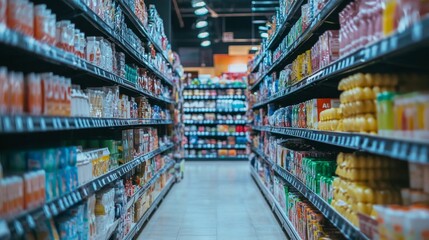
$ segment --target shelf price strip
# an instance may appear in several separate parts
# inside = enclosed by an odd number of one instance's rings
[[[429,142],[419,142],[415,141],[391,138],[384,138],[384,137],[359,134],[336,132],[328,132],[315,130],[277,127],[257,126],[253,126],[253,129],[259,131],[264,131],[289,136],[297,137],[328,144],[355,150],[358,151],[362,151],[375,154],[411,162],[422,163],[429,163]]]
[[[17,133],[47,131],[52,131],[73,130],[93,128],[120,127],[147,125],[163,125],[172,124],[172,120],[152,119],[125,119],[103,118],[77,117],[61,117],[39,116],[28,116],[22,115],[12,116],[4,115],[0,117],[0,134],[5,133]]]

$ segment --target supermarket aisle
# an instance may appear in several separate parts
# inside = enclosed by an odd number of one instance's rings
[[[282,240],[286,237],[259,190],[249,174],[249,162],[186,162],[185,179],[174,186],[160,207],[152,217],[138,239],[161,240]]]

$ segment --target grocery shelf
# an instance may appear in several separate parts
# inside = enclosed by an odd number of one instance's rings
[[[171,178],[161,192],[155,199],[149,208],[139,221],[135,224],[129,232],[124,238],[124,240],[130,240],[135,238],[137,233],[139,233],[140,230],[143,226],[145,222],[149,220],[150,217],[155,210],[159,205],[171,188],[175,182],[175,178]]]
[[[143,95],[151,99],[171,104],[173,100],[161,96],[157,96],[148,91],[137,86],[137,84],[129,81],[112,73],[90,63],[85,60],[80,58],[73,54],[65,51],[59,48],[36,41],[32,38],[17,32],[4,28],[0,28],[0,44],[21,50],[33,55],[46,61],[70,68],[88,74],[97,78],[120,86],[121,87]]]
[[[293,25],[293,24],[299,17],[301,13],[301,7],[304,3],[306,1],[302,0],[298,0],[293,3],[293,5],[289,11],[286,15],[286,19],[285,20],[278,29],[268,43],[266,48],[270,50],[274,49],[283,40],[285,36],[290,30]]]
[[[246,157],[210,157],[205,157],[201,156],[197,157],[189,156],[185,156],[184,159],[188,161],[246,161],[249,159]]]
[[[142,163],[156,156],[173,148],[175,144],[167,144],[169,145],[163,146],[158,149],[137,157],[133,160],[117,168],[82,185],[76,189],[62,196],[50,201],[39,207],[31,210],[25,211],[7,220],[8,224],[8,227],[13,239],[21,237],[26,233],[25,229],[34,229],[37,227],[35,223],[36,219],[50,219],[59,215],[88,197],[128,173]]]
[[[0,135],[3,134],[29,133],[59,131],[74,130],[91,129],[102,128],[123,127],[153,125],[167,125],[172,124],[172,120],[152,119],[129,119],[107,118],[81,117],[65,117],[43,116],[19,115],[0,115]]]
[[[294,94],[302,93],[302,91],[311,89],[316,92],[318,87],[321,83],[327,82],[348,72],[360,69],[377,63],[382,60],[398,55],[407,51],[416,50],[423,45],[429,45],[429,18],[426,17],[421,21],[414,24],[405,30],[394,34],[377,42],[368,45],[336,61],[307,77],[295,84],[269,98],[254,105],[254,108],[259,108],[264,106],[267,104],[280,101],[284,102],[285,99],[294,97]]]
[[[105,35],[126,53],[134,59],[138,63],[152,72],[163,81],[171,86],[174,86],[171,80],[148,62],[144,57],[142,53],[136,51],[131,44],[124,39],[120,36],[95,13],[87,6],[83,2],[82,0],[61,0],[64,2],[76,11],[77,9],[80,13],[88,22]],[[77,12],[74,14],[78,14]]]
[[[264,160],[265,162],[271,166],[275,165],[273,164],[275,163],[260,150],[257,148],[252,146],[251,149],[251,150]]]
[[[190,132],[185,132],[185,136],[206,136],[211,137],[215,136],[219,137],[236,136],[246,136],[246,133],[242,132],[199,132],[194,131]]]
[[[355,133],[321,131],[315,130],[295,128],[260,126],[252,126],[253,130],[262,131],[288,136],[301,138],[323,143],[349,149],[371,153],[411,162],[422,163],[429,163],[429,141],[422,140],[421,142],[409,139],[384,137],[375,135]]]
[[[255,90],[266,76],[275,71],[276,69],[284,67],[285,63],[293,61],[292,57],[296,56],[296,53],[302,50],[302,46],[313,37],[318,37],[318,35],[313,34],[321,27],[325,21],[345,0],[333,0],[327,2],[326,6],[311,20],[311,23],[298,39],[294,41],[293,45],[280,56],[264,74],[262,74],[250,88],[251,91]]]
[[[281,224],[282,228],[284,228],[291,239],[297,240],[301,240],[301,238],[296,230],[290,221],[284,213],[284,211],[279,204],[272,194],[267,188],[261,180],[256,170],[251,167],[251,175],[256,183],[258,187],[263,194],[268,203],[268,204],[276,215]]]
[[[247,121],[245,120],[185,120],[184,123],[186,124],[205,125],[216,125],[220,124],[227,125],[243,125],[247,124]]]
[[[268,162],[272,163],[272,168],[275,173],[296,189],[318,209],[328,220],[342,232],[347,239],[368,239],[359,229],[354,226],[346,219],[334,209],[333,209],[329,203],[328,203],[318,195],[312,191],[303,183],[298,179],[286,170],[274,163],[263,153],[256,148],[252,148],[252,151],[259,155],[263,159]]]
[[[213,96],[184,96],[184,99],[187,100],[224,100],[231,100],[229,99],[236,100],[244,100],[247,98],[243,95],[230,95],[232,96],[224,95],[217,95]]]
[[[183,109],[185,113],[234,113],[241,112],[245,112],[248,110],[245,108],[224,108],[226,109],[218,108],[185,108]]]
[[[226,85],[189,85],[184,87],[184,90],[199,89],[206,89],[210,90],[221,89],[245,89],[248,87],[244,86]]]
[[[169,170],[173,167],[174,167],[175,163],[174,161],[173,161],[169,163],[157,172],[149,181],[136,192],[133,196],[129,198],[127,202],[126,209],[128,209],[149,189],[152,185],[156,183],[156,182],[159,178],[163,174]]]
[[[164,53],[161,46],[156,42],[148,32],[148,31],[143,25],[140,21],[135,14],[125,2],[121,0],[120,0],[118,1],[117,1],[123,10],[124,14],[136,28],[142,37],[152,44],[155,48],[163,57],[170,66],[172,66],[172,64],[169,58]]]
[[[185,144],[184,148],[187,149],[246,149],[246,145],[244,144],[227,145],[209,144]]]
[[[264,52],[255,57],[256,61],[255,60],[250,71],[251,73],[255,72],[258,68],[259,64],[261,64],[263,60],[266,56],[265,50]]]
[[[307,199],[335,226],[336,226],[347,239],[360,239],[367,240],[368,238],[356,227],[346,219],[339,213],[328,203],[318,195],[312,191],[303,183],[289,172],[277,165],[273,167],[276,174],[282,178],[296,189]]]

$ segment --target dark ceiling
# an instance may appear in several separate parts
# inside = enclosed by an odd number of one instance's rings
[[[207,20],[209,23],[208,29],[211,35],[210,39],[212,43],[212,49],[221,48],[225,49],[230,45],[255,45],[259,44],[261,39],[258,27],[265,24],[252,24],[253,20],[261,20],[265,21],[273,15],[274,11],[274,7],[278,6],[278,1],[248,0],[205,0],[210,12],[207,16]],[[197,17],[194,13],[194,9],[192,6],[192,0],[172,0],[172,14],[171,18],[172,24],[172,36],[173,48],[176,49],[183,47],[199,47],[201,42],[197,37],[199,30],[195,28],[195,24]],[[224,32],[233,32],[233,39],[229,41],[223,41],[222,37]]]

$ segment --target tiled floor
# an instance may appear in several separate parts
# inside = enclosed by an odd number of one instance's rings
[[[282,240],[287,239],[262,195],[250,175],[249,162],[186,162],[185,177],[183,181],[174,185],[164,201],[152,217],[138,238],[140,240],[263,240]]]

